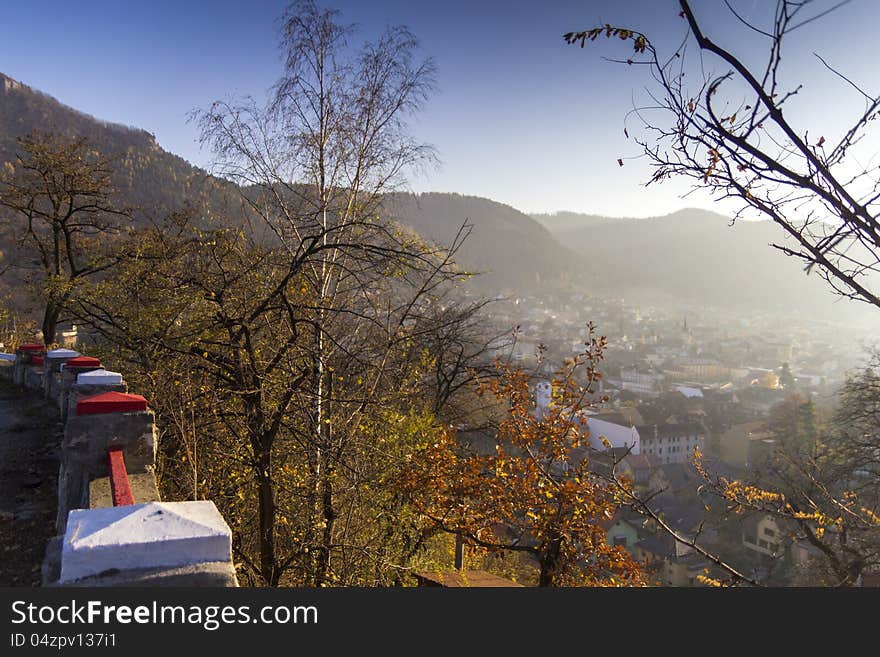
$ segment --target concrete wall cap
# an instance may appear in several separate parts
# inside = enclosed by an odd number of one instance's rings
[[[121,373],[114,372],[103,369],[98,369],[78,374],[76,380],[77,384],[94,385],[112,385],[121,384],[123,381]]]
[[[70,511],[63,543],[60,582],[70,582],[109,571],[164,567],[175,567],[201,563],[231,560],[231,531],[212,501],[191,501],[187,502],[154,502],[130,506],[93,509],[77,509]]]
[[[49,358],[53,358],[57,359],[64,358],[72,358],[80,356],[79,352],[73,350],[67,349],[55,349],[47,352],[46,356]]]

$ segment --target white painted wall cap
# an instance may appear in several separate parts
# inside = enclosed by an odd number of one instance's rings
[[[77,509],[70,511],[62,549],[62,564],[60,582],[71,582],[112,570],[129,570],[166,567],[178,567],[196,564],[231,560],[231,531],[212,501],[189,501],[185,502],[154,502],[136,505],[90,509]]]

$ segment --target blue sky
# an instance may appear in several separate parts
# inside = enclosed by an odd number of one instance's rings
[[[364,36],[375,36],[388,24],[406,24],[420,38],[424,55],[433,57],[438,67],[438,91],[414,127],[419,138],[436,146],[443,166],[411,181],[413,191],[448,191],[485,196],[530,212],[564,210],[622,216],[652,216],[687,206],[713,207],[711,199],[698,194],[682,199],[686,187],[677,183],[643,189],[650,172],[642,160],[626,158],[624,167],[617,167],[617,158],[637,155],[638,151],[623,135],[624,115],[644,95],[645,71],[603,61],[602,56],[626,56],[624,44],[604,43],[582,50],[564,45],[562,33],[607,22],[646,31],[661,47],[676,44],[685,30],[675,0],[561,0],[507,1],[337,0],[328,4],[341,10],[344,21],[358,23]],[[188,112],[232,95],[250,94],[261,99],[280,73],[276,20],[287,3],[283,0],[154,0],[0,1],[0,71],[101,119],[141,127],[155,134],[161,146],[207,168],[211,154],[198,149],[196,127],[186,121]],[[796,112],[811,132],[830,132],[842,126],[846,108],[859,107],[858,100],[832,78],[812,55],[815,50],[875,94],[880,88],[880,73],[873,50],[880,1],[854,0],[826,18],[800,30],[784,63],[792,80],[809,82]],[[694,0],[695,10],[720,42],[757,54],[761,45],[730,18],[721,0]],[[730,0],[744,16],[760,19],[772,4],[769,0]],[[817,10],[836,2],[816,0]]]

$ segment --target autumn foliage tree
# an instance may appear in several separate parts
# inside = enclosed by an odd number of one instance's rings
[[[622,547],[609,545],[603,524],[613,518],[619,507],[614,488],[591,471],[591,460],[584,413],[589,407],[593,384],[600,376],[594,366],[603,354],[604,338],[590,337],[585,352],[572,360],[557,374],[554,405],[538,418],[527,372],[499,361],[497,376],[478,381],[478,392],[499,410],[495,449],[487,452],[467,448],[451,430],[425,443],[412,455],[407,485],[421,514],[438,529],[457,535],[470,544],[489,551],[523,553],[532,558],[538,569],[538,586],[591,585],[610,586],[643,584],[639,567]],[[584,370],[585,383],[575,381],[579,370]]]

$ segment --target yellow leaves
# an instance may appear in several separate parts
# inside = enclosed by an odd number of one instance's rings
[[[575,449],[581,434],[572,424],[591,405],[585,401],[584,386],[567,371],[559,372],[551,386],[557,405],[539,421],[534,416],[529,375],[508,363],[496,362],[497,377],[477,379],[477,390],[498,401],[499,417],[497,440],[490,450],[480,453],[464,452],[451,433],[445,432],[410,461],[406,489],[425,518],[442,518],[444,527],[471,536],[481,536],[503,552],[508,537],[502,533],[489,539],[495,528],[507,527],[514,536],[525,531],[535,540],[534,553],[538,557],[551,541],[562,543],[559,583],[613,585],[642,582],[638,567],[625,551],[608,546],[603,524],[617,513],[616,491],[586,474],[587,463]],[[569,370],[591,366],[604,347],[604,341],[591,339],[585,343],[588,353],[581,359],[567,363]]]
[[[744,484],[736,480],[729,482],[724,482],[723,487],[723,493],[726,499],[736,502],[758,507],[765,505],[785,505],[785,496],[778,492],[766,490],[753,486]]]
[[[723,585],[721,581],[717,579],[712,578],[706,575],[701,574],[696,577],[697,581],[707,586],[716,587],[722,587]]]
[[[870,522],[880,527],[880,516],[869,509],[865,507],[861,507],[861,511],[863,512]]]
[[[636,52],[643,53],[646,49],[648,43],[646,39],[643,35],[639,35],[634,42],[634,49]]]

